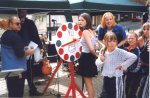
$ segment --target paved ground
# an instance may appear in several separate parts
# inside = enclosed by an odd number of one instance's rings
[[[128,21],[126,22],[119,22],[119,24],[123,26],[127,33],[129,29],[130,32],[131,31],[135,31],[133,32],[138,33],[142,25],[141,22],[134,22]]]
[[[63,67],[62,64],[58,72],[59,73],[58,76],[60,77],[57,77],[57,73],[55,76],[53,81],[48,88],[47,92],[42,96],[38,97],[36,96],[32,98],[58,98],[57,96],[58,92],[60,93],[61,97],[62,98],[64,97],[67,91],[70,84],[70,80],[69,73],[70,72],[64,71],[66,67]],[[39,77],[35,78],[35,82],[36,86],[40,92],[44,92],[43,91],[47,83],[50,78],[50,76],[46,76],[44,77]],[[95,92],[95,98],[99,97],[101,91],[102,83],[102,78],[99,73],[99,75],[93,79],[93,81]],[[4,78],[0,78],[0,98],[8,97],[7,96],[7,90],[5,82],[5,79]],[[80,76],[79,75],[75,75],[75,79],[77,84],[81,89],[82,80]],[[24,98],[30,98],[28,93],[28,89],[27,82],[25,84]],[[77,98],[81,98],[80,94],[76,91],[76,96]],[[57,64],[56,63],[52,63],[53,68],[56,67]],[[59,92],[58,89],[58,82],[59,84]],[[71,98],[71,92],[69,95],[70,97]],[[85,89],[84,91],[85,95],[86,95]]]

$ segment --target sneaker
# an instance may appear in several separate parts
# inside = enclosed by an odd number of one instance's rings
[[[36,91],[28,94],[32,97],[33,96],[42,96],[43,94],[43,93]]]

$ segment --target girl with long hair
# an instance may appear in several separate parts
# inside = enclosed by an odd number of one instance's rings
[[[89,98],[94,98],[94,89],[92,81],[92,77],[96,76],[98,74],[96,64],[95,66],[95,61],[98,56],[95,51],[94,47],[96,43],[96,32],[93,31],[92,26],[92,21],[90,15],[86,13],[82,13],[79,17],[79,21],[78,23],[81,31],[82,29],[83,33],[80,41],[82,45],[82,52],[79,60],[79,64],[78,71],[77,73],[82,76],[88,93]]]

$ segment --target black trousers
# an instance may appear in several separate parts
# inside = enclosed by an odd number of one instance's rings
[[[17,98],[15,97],[19,98],[23,98],[24,89],[25,77],[24,73],[23,72],[22,77],[21,79],[19,76],[10,77],[6,77],[6,81],[8,92],[8,97],[10,98],[14,97],[12,98]]]
[[[36,92],[37,91],[37,87],[36,89],[34,82],[33,81],[33,75],[32,68],[34,61],[34,60],[30,58],[27,62],[27,66],[26,77],[28,83],[29,89],[29,93]]]
[[[141,79],[141,75],[137,73],[128,73],[126,76],[125,84],[125,88],[126,98],[137,98],[136,94],[138,90],[138,88],[140,84]]]
[[[149,87],[146,88],[148,89],[144,92],[144,88],[146,84],[147,78],[148,77],[150,76],[148,75],[142,75],[142,79],[141,80],[138,94],[138,98],[142,98],[143,93],[148,92],[147,93],[147,96],[144,97],[149,98]],[[148,82],[149,84],[149,81]]]
[[[110,78],[108,77],[104,77],[103,82],[103,88],[102,93],[100,98],[116,98],[116,78],[114,77]]]

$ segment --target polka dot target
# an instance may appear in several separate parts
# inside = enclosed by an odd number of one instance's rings
[[[56,33],[56,42],[55,44],[56,50],[59,56],[65,61],[69,62],[73,62],[80,58],[80,54],[81,54],[82,47],[79,40],[80,40],[81,36],[82,36],[82,32],[80,30],[78,25],[74,23],[70,22],[69,22],[62,24],[58,29]]]

